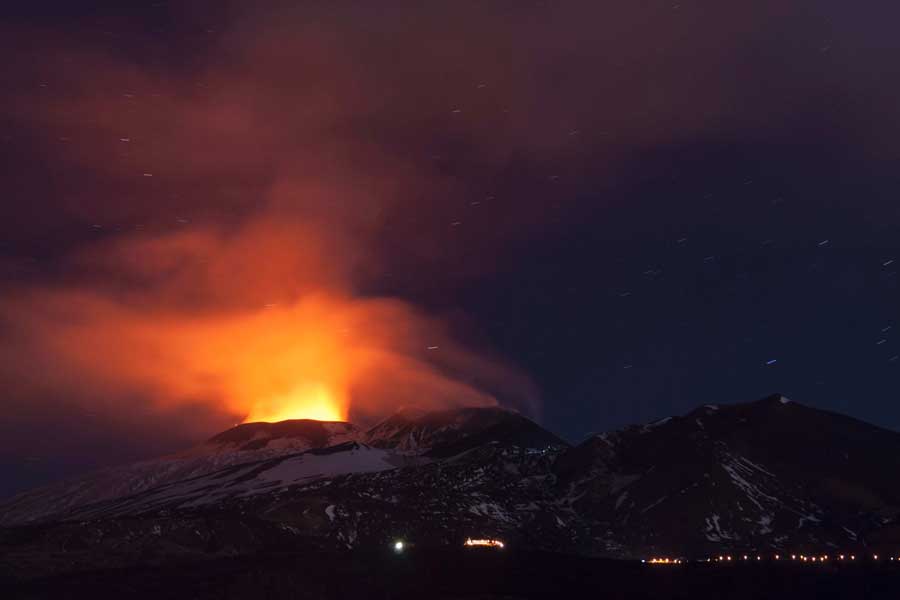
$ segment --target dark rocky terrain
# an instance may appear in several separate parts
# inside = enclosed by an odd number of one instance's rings
[[[900,545],[897,517],[900,506],[900,485],[893,475],[900,467],[900,434],[774,396],[753,403],[701,407],[686,415],[595,437],[563,454],[553,467],[579,515],[593,515],[589,523],[596,536],[609,535],[630,556],[655,554],[700,556],[718,554],[721,550],[754,552],[771,550],[816,552],[852,547]]]
[[[171,461],[192,461],[192,477],[156,477],[158,483],[116,495],[107,488],[91,491],[96,482],[127,481],[128,467],[24,494],[0,506],[7,527],[0,529],[0,576],[12,581],[35,581],[106,569],[136,569],[147,577],[156,568],[177,579],[182,568],[219,569],[233,559],[263,566],[262,557],[313,555],[352,557],[367,552],[377,555],[400,538],[420,557],[458,549],[467,537],[500,537],[526,563],[542,552],[558,564],[603,558],[628,559],[663,556],[703,559],[723,553],[765,555],[796,553],[900,556],[900,487],[894,475],[900,466],[900,434],[774,396],[753,403],[702,407],[688,414],[597,436],[572,447],[517,413],[498,409],[465,409],[435,413],[401,412],[366,432],[346,424],[305,422],[241,425],[184,454],[134,466],[142,478],[155,469],[171,474]],[[78,492],[52,504],[48,511],[47,498]]]

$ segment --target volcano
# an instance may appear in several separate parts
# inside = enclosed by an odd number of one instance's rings
[[[101,470],[85,477],[52,485],[21,494],[0,505],[0,526],[48,521],[67,514],[79,514],[79,508],[135,495],[156,488],[208,475],[217,480],[217,471],[267,460],[267,464],[314,462],[313,456],[335,455],[346,449],[371,456],[383,454],[389,467],[412,463],[421,464],[437,457],[451,457],[467,449],[491,442],[536,446],[565,445],[562,440],[516,412],[500,408],[466,408],[430,412],[406,407],[366,431],[347,422],[329,422],[304,419],[270,423],[262,422],[241,424],[218,434],[197,446],[178,453],[125,466]],[[326,469],[306,477],[332,476],[336,473]]]
[[[217,557],[302,547],[331,551],[387,547],[400,538],[421,546],[460,546],[466,538],[500,539],[510,546],[601,557],[632,558],[661,555],[701,558],[721,553],[868,552],[900,543],[900,486],[893,475],[900,466],[900,435],[845,416],[812,408],[777,395],[746,404],[704,405],[684,415],[594,436],[573,447],[519,413],[497,408],[466,408],[439,412],[401,411],[368,430],[339,422],[295,421],[241,424],[183,453],[98,473],[17,496],[0,506],[4,525],[0,537],[6,568],[24,572],[135,564],[149,557]]]

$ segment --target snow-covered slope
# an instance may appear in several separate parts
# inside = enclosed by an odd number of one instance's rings
[[[277,423],[251,423],[238,425],[213,437],[202,444],[179,453],[123,466],[104,469],[75,479],[53,484],[20,494],[0,504],[0,526],[39,521],[84,505],[135,494],[165,484],[199,476],[230,466],[326,447],[357,439],[362,434],[353,424],[339,422],[322,422],[310,420],[290,420]]]
[[[430,413],[402,410],[365,433],[351,423],[307,420],[241,424],[214,436],[202,444],[179,453],[129,465],[101,470],[80,478],[55,484],[20,494],[0,504],[0,526],[37,522],[73,513],[77,508],[135,495],[162,486],[214,473],[231,466],[242,465],[357,441],[397,455],[396,464],[404,463],[403,458],[421,455],[448,457],[489,441],[513,442],[522,445],[545,445],[562,441],[517,413],[498,408],[464,408]]]
[[[400,411],[367,431],[363,439],[372,446],[437,457],[451,456],[490,441],[500,441],[521,446],[541,447],[556,444],[564,444],[560,439],[517,412],[498,407],[464,408],[431,412],[405,409]]]
[[[398,536],[423,544],[457,544],[467,536],[498,536],[513,543],[559,551],[623,557],[658,555],[703,557],[722,553],[862,551],[900,547],[900,484],[894,475],[900,468],[900,435],[836,414],[818,410],[776,396],[745,404],[704,406],[687,414],[596,436],[572,449],[517,413],[493,409],[466,409],[428,414],[400,413],[361,435],[344,426],[328,435],[356,435],[365,439],[232,465],[208,473],[55,513],[54,520],[22,535],[0,529],[0,555],[6,538],[20,556],[65,556],[76,545],[138,556],[148,548],[203,554],[216,547],[239,553],[303,543],[315,547],[340,548],[381,545]],[[256,428],[230,431],[213,444],[229,444],[229,452],[206,451],[202,458],[263,451],[275,440]],[[19,514],[47,514],[41,505]],[[85,561],[99,560],[86,549]]]
[[[294,486],[351,473],[367,473],[393,469],[407,462],[388,450],[376,449],[353,441],[338,445],[224,468],[211,473],[159,486],[141,493],[80,507],[66,514],[64,518],[72,520],[108,518],[125,515],[137,515],[160,510],[172,511],[222,505],[229,501],[272,492],[284,493]]]
[[[739,551],[846,548],[885,534],[894,524],[900,509],[900,486],[890,474],[900,468],[900,435],[839,415],[807,407],[777,395],[754,403],[702,407],[689,414],[594,437],[565,454],[554,469],[568,489],[565,499],[579,514],[595,517],[589,527],[601,543],[624,554],[709,555],[725,550]]]

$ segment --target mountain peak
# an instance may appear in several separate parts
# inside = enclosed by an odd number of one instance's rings
[[[787,404],[791,402],[791,400],[782,394],[778,393],[775,393],[755,402],[761,404],[765,404],[782,405]]]
[[[718,413],[722,416],[751,412],[761,409],[780,408],[789,405],[806,408],[803,404],[796,403],[781,393],[774,393],[759,399],[735,403],[715,404],[705,404],[698,407],[684,415],[686,417],[694,417],[706,415],[713,415]]]
[[[240,424],[214,436],[201,445],[178,455],[183,457],[266,450],[282,453],[286,451],[301,451],[333,445],[356,439],[361,431],[351,423],[320,421],[308,419],[296,419],[277,422],[256,422]]]
[[[417,413],[399,412],[386,419],[365,433],[365,442],[377,447],[392,448],[409,452],[427,452],[432,455],[447,455],[464,451],[469,448],[491,442],[500,442],[528,446],[565,445],[560,439],[517,412],[500,406],[484,407],[460,407],[438,411]]]

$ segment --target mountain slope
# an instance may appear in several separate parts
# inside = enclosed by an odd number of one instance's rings
[[[350,423],[304,420],[291,420],[278,423],[252,423],[238,425],[209,439],[204,443],[180,453],[127,465],[100,470],[82,477],[53,484],[19,494],[8,500],[0,503],[0,527],[46,519],[85,505],[135,494],[162,485],[210,473],[225,467],[329,446],[357,439],[361,432]]]
[[[498,536],[512,544],[571,553],[631,558],[659,555],[702,557],[723,553],[864,551],[900,545],[900,487],[894,475],[900,464],[900,434],[774,396],[747,404],[700,407],[688,414],[593,437],[573,448],[516,413],[494,409],[472,409],[426,414],[403,411],[366,432],[340,430],[358,440],[231,465],[201,475],[71,508],[36,528],[0,530],[0,549],[26,560],[72,559],[75,547],[84,561],[133,560],[147,554],[203,556],[305,546],[328,549],[382,546],[399,537],[419,545],[456,545],[469,536]],[[272,444],[245,449],[279,428],[266,426],[233,430],[213,439],[248,457]]]
[[[211,473],[159,486],[137,494],[79,507],[65,514],[66,520],[76,520],[106,518],[181,510],[194,510],[209,506],[222,506],[234,500],[243,500],[255,495],[275,492],[279,494],[286,493],[296,486],[349,473],[368,473],[393,469],[403,464],[405,457],[399,457],[386,450],[376,449],[354,442],[347,442],[338,445],[224,468]]]
[[[402,410],[370,429],[363,438],[366,443],[375,447],[392,449],[435,457],[448,457],[491,441],[495,441],[527,447],[539,447],[565,444],[562,440],[516,412],[498,407],[482,408],[462,408],[443,411],[425,412],[410,410]]]
[[[686,415],[591,438],[559,459],[554,471],[569,488],[567,495],[575,511],[592,516],[591,530],[610,538],[628,554],[715,554],[723,548],[753,550],[849,547],[892,525],[900,510],[900,486],[890,474],[900,467],[900,435],[839,415],[803,406],[777,395],[749,404],[702,407]]]
[[[537,446],[564,444],[561,440],[518,413],[498,408],[463,408],[429,413],[417,413],[407,410],[401,411],[366,432],[349,423],[306,420],[292,420],[275,423],[253,423],[241,424],[214,436],[198,446],[176,454],[134,464],[102,470],[84,477],[51,485],[18,495],[0,505],[0,526],[41,521],[68,514],[81,507],[132,496],[162,486],[215,473],[225,468],[294,455],[299,453],[357,441],[366,443],[364,447],[389,451],[397,456],[391,459],[395,465],[408,464],[404,456],[449,457],[490,441]],[[329,476],[327,471],[318,477]]]

